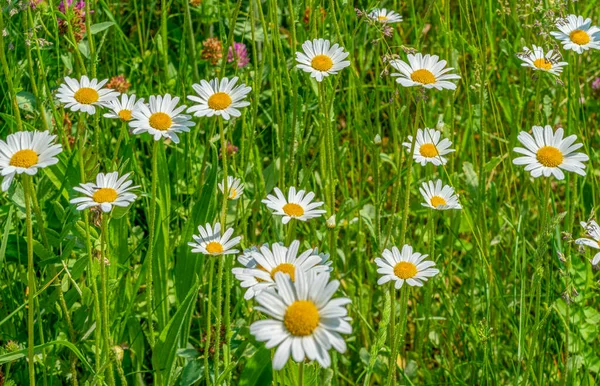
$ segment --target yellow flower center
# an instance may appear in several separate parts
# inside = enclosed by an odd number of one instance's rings
[[[404,280],[409,279],[413,277],[417,274],[417,268],[413,263],[402,261],[403,262],[398,262],[394,267],[394,274],[399,278]]]
[[[584,31],[580,30],[575,30],[570,33],[570,40],[574,43],[580,45],[584,45],[589,43],[590,41],[590,37],[588,33]]]
[[[321,54],[314,57],[311,62],[311,66],[316,70],[321,71],[329,71],[333,66],[333,62],[331,58],[329,56]]]
[[[207,244],[205,248],[207,252],[211,253],[212,254],[222,253],[223,251],[223,247],[221,243],[214,241],[212,241]]]
[[[304,214],[304,210],[300,205],[293,203],[288,203],[284,205],[282,209],[283,209],[284,213],[291,217],[299,217],[303,215]]]
[[[445,199],[439,196],[433,196],[431,199],[431,206],[435,207],[433,208],[437,208],[440,206],[445,206],[447,203]]]
[[[81,104],[91,104],[97,102],[99,99],[99,95],[97,91],[95,89],[87,87],[83,87],[76,91],[74,95],[74,99]]]
[[[217,92],[210,96],[207,103],[210,108],[214,110],[223,110],[227,108],[232,104],[232,100],[228,93],[222,92]]]
[[[434,75],[429,70],[425,69],[420,69],[415,71],[411,74],[411,78],[414,82],[424,84],[431,84],[436,82],[436,79]]]
[[[537,152],[536,157],[538,161],[544,166],[549,167],[556,167],[562,164],[564,158],[562,152],[558,148],[551,146],[545,146],[540,148]]]
[[[431,158],[435,157],[439,154],[435,145],[431,143],[426,143],[421,146],[419,150],[420,154],[424,157]]]
[[[230,189],[229,199],[234,199],[237,195],[237,190],[232,188],[233,189]]]
[[[387,21],[388,19],[388,17],[386,16],[380,15],[379,17],[378,15],[378,20],[381,21]]]
[[[116,190],[115,190],[111,188],[101,188],[94,192],[92,199],[97,203],[114,202],[117,198],[118,194],[117,194]]]
[[[319,324],[320,318],[317,307],[310,301],[306,301],[296,301],[289,306],[286,311],[284,317],[284,324],[287,330],[294,336],[307,336],[312,334]]]
[[[24,168],[28,168],[38,163],[38,155],[35,151],[28,149],[24,149],[18,151],[14,153],[9,162],[9,165]]]
[[[275,278],[275,273],[280,272],[285,273],[289,275],[292,281],[295,281],[295,267],[293,264],[287,263],[282,263],[273,269],[270,274],[273,279]]]
[[[153,128],[157,130],[164,131],[168,130],[172,126],[172,121],[171,117],[167,114],[163,112],[156,112],[151,115],[149,119],[149,125]]]
[[[547,71],[551,69],[552,67],[552,63],[548,60],[544,58],[542,58],[535,60],[533,63],[536,68]]]
[[[118,115],[122,121],[127,121],[131,120],[132,116],[132,111],[127,109],[122,109],[118,114]]]

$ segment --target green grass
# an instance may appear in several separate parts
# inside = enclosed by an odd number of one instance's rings
[[[229,141],[239,149],[227,157],[227,174],[241,178],[247,187],[241,200],[226,203],[225,219],[242,238],[241,248],[289,240],[289,229],[260,202],[277,186],[284,190],[292,186],[315,192],[328,214],[295,227],[295,239],[332,255],[334,278],[342,281],[337,296],[349,297],[353,334],[346,336],[348,352],[333,354],[333,365],[326,370],[311,362],[304,365],[304,385],[385,385],[396,368],[397,384],[595,385],[600,382],[598,274],[588,261],[593,255],[589,248],[582,255],[572,241],[586,234],[579,224],[595,215],[599,188],[597,123],[600,104],[591,83],[600,73],[597,52],[562,52],[568,64],[558,85],[553,77],[522,67],[515,54],[535,43],[548,49],[557,43],[546,32],[553,31],[553,15],[576,13],[600,23],[599,1],[433,0],[352,2],[331,0],[202,1],[198,7],[182,1],[88,0],[87,31],[80,43],[74,43],[75,32],[58,26],[57,0],[47,0],[35,10],[20,9],[16,1],[3,2],[2,24],[6,34],[0,41],[3,74],[0,80],[0,139],[18,131],[50,130],[64,146],[59,162],[34,176],[32,246],[35,289],[28,285],[25,179],[16,177],[9,192],[0,194],[0,370],[7,386],[28,384],[28,294],[34,299],[35,379],[38,385],[85,384],[178,385],[217,383],[232,385],[298,384],[298,366],[291,360],[281,372],[271,371],[272,353],[250,335],[249,325],[261,317],[230,273],[237,260],[208,258],[192,253],[187,244],[198,225],[220,221],[223,201],[216,184],[224,178],[222,146]],[[150,135],[132,136],[117,121],[65,111],[53,95],[65,76],[78,77],[83,74],[103,80],[123,73],[138,97],[167,93],[185,98],[200,79],[238,76],[253,89],[240,118],[219,125],[215,118],[196,118],[191,133],[182,133],[180,144],[158,142],[155,153]],[[534,178],[513,162],[518,133],[546,123],[577,136],[589,158],[585,178],[569,172],[565,180]],[[132,173],[140,197],[129,209],[113,211],[103,243],[98,215],[79,213],[68,201],[77,195],[73,187],[113,170]],[[390,54],[405,60],[409,48],[445,58],[461,77],[456,91],[427,91],[424,101],[419,90],[403,88],[387,73]],[[386,248],[406,242],[432,258],[441,272],[423,286],[394,291],[378,286],[375,259]],[[295,66],[295,53],[304,41],[320,37],[339,43],[350,53],[351,66],[318,84]],[[416,127],[438,127],[457,149],[444,167],[412,165],[402,144]],[[439,177],[461,195],[462,211],[433,211],[421,206],[420,183]],[[234,41],[247,44],[250,64],[241,70],[223,60],[214,65],[201,57],[204,39],[219,37],[225,50]],[[391,37],[356,16],[354,6],[367,11],[377,6],[398,11],[404,18]],[[399,366],[393,366],[390,327],[405,333],[397,346]],[[209,330],[211,354],[218,346],[220,365],[216,375],[214,357],[205,350]],[[147,274],[150,234],[154,234],[153,270]],[[156,232],[149,231],[152,202],[156,202]],[[152,200],[152,160],[156,160],[156,201]],[[336,227],[329,230],[324,221],[335,212]],[[216,328],[218,310],[226,327],[222,333]],[[148,322],[148,309],[153,309],[153,335]],[[153,305],[147,304],[151,278]],[[102,265],[101,244],[109,263]],[[226,273],[218,289],[219,269]],[[39,37],[53,44],[40,46]],[[100,325],[109,325],[104,337]]]

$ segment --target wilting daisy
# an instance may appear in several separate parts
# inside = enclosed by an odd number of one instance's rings
[[[305,194],[305,190],[296,191],[295,187],[290,187],[287,200],[279,188],[275,187],[275,192],[276,196],[268,195],[266,199],[261,201],[273,210],[275,215],[283,216],[282,220],[283,224],[287,224],[292,219],[303,221],[318,217],[327,211],[320,209],[315,209],[322,206],[324,202],[311,202],[316,195],[312,192]]]
[[[441,180],[433,181],[424,182],[419,189],[426,202],[421,205],[437,210],[463,209],[458,200],[458,196],[452,187],[447,185],[443,185]]]
[[[592,26],[590,18],[585,19],[581,16],[570,14],[565,19],[560,19],[555,23],[559,31],[550,32],[552,36],[561,41],[565,50],[572,50],[580,54],[591,48],[596,49],[600,49],[600,30],[597,26]]]
[[[441,132],[434,129],[426,128],[423,130],[418,128],[414,153],[414,160],[424,166],[426,163],[430,162],[436,166],[447,164],[447,159],[442,156],[455,151],[456,150],[448,148],[452,145],[452,142],[444,137],[440,142]],[[408,137],[409,142],[403,143],[403,146],[407,147],[410,152],[412,146],[413,136]]]
[[[230,80],[227,77],[220,80],[216,78],[208,82],[205,80],[201,80],[200,84],[193,84],[192,87],[199,96],[187,96],[190,100],[196,102],[196,104],[188,108],[187,112],[199,117],[207,116],[210,117],[214,115],[223,117],[223,119],[228,120],[232,117],[238,117],[242,114],[239,109],[248,106],[250,103],[244,99],[252,89],[244,84],[236,85],[239,78],[235,77]]]
[[[208,222],[205,227],[199,226],[198,228],[200,235],[193,235],[194,242],[189,242],[188,245],[192,247],[192,252],[197,253],[201,253],[205,255],[210,255],[214,256],[228,254],[236,254],[240,251],[232,248],[237,245],[241,239],[241,236],[231,238],[233,232],[233,228],[228,228],[222,236],[221,233],[221,225],[218,221],[212,228]]]
[[[533,68],[534,70],[538,70],[548,72],[554,75],[560,75],[563,69],[568,63],[563,61],[559,61],[563,58],[558,52],[551,50],[544,54],[544,50],[540,47],[533,45],[533,51],[526,47],[523,47],[524,55],[519,56],[521,60],[523,60],[522,66]]]
[[[261,245],[260,249],[254,248],[248,249],[237,259],[245,268],[233,268],[232,272],[241,283],[241,288],[247,288],[244,298],[250,299],[263,290],[275,286],[275,276],[277,272],[282,272],[289,275],[294,280],[297,269],[307,272],[311,271],[322,272],[330,271],[330,263],[328,254],[319,254],[317,249],[309,249],[298,255],[300,242],[296,240],[288,247],[278,243],[273,243],[270,249],[268,244]]]
[[[124,122],[131,121],[134,108],[138,103],[143,105],[144,99],[142,98],[136,100],[136,96],[133,94],[130,96],[126,94],[121,94],[121,99],[119,100],[118,98],[110,102],[107,106],[110,110],[110,112],[104,114],[105,118],[119,119]]]
[[[57,93],[57,97],[61,103],[65,104],[65,107],[75,112],[80,111],[90,114],[95,114],[96,110],[96,106],[101,106],[108,107],[111,101],[116,100],[120,94],[116,91],[108,88],[103,88],[108,79],[103,80],[99,82],[95,79],[90,80],[87,76],[83,75],[79,81],[69,77],[64,77],[64,83],[60,85]]]
[[[385,249],[382,254],[383,259],[379,258],[374,259],[378,267],[377,272],[383,276],[378,280],[378,284],[382,285],[390,281],[395,281],[395,288],[398,289],[402,287],[405,281],[409,286],[423,286],[423,282],[438,274],[439,270],[434,268],[435,262],[426,259],[428,255],[423,255],[417,252],[413,252],[413,248],[409,245],[404,245],[401,252],[396,246],[392,247],[392,250]]]
[[[401,60],[393,60],[389,62],[391,66],[401,72],[390,74],[394,77],[398,77],[395,81],[405,87],[420,86],[430,89],[435,88],[439,90],[444,89],[448,89],[452,90],[456,89],[456,85],[448,80],[460,79],[460,76],[455,74],[446,74],[454,68],[445,68],[447,63],[444,59],[440,61],[437,55],[432,56],[428,54],[423,56],[420,52],[415,55],[408,54],[408,63]]]
[[[350,66],[350,62],[344,59],[350,54],[337,44],[331,46],[330,40],[320,39],[315,39],[312,41],[305,41],[302,46],[304,52],[296,52],[296,60],[298,63],[296,67],[312,74],[310,75],[319,82],[331,74],[336,74],[343,68]]]
[[[368,17],[383,24],[397,23],[403,20],[402,16],[395,12],[391,10],[387,11],[384,7],[383,9],[375,9],[368,14]]]
[[[578,245],[584,245],[590,247],[594,249],[600,249],[600,228],[595,220],[593,220],[588,223],[582,222],[579,224],[585,229],[587,233],[593,239],[585,238],[579,238],[574,242]],[[591,262],[592,266],[597,266],[600,262],[600,251],[593,258]]]
[[[306,358],[317,361],[322,367],[330,367],[331,360],[328,352],[332,347],[340,353],[346,352],[346,343],[340,334],[350,334],[352,330],[345,305],[352,302],[347,298],[331,298],[339,287],[339,281],[335,280],[329,281],[330,276],[329,272],[319,273],[312,272],[306,273],[299,269],[296,272],[296,282],[292,281],[290,276],[279,273],[275,276],[277,291],[263,291],[255,297],[259,306],[254,308],[266,314],[272,318],[254,322],[250,327],[250,331],[258,341],[266,342],[267,349],[278,347],[273,358],[273,369],[278,370],[283,368],[291,355],[294,361],[301,362]]]
[[[228,199],[231,200],[235,200],[239,199],[242,195],[244,191],[244,185],[240,179],[232,177],[233,176],[228,176],[227,181]],[[221,192],[224,193],[225,187],[224,181],[217,184]]]
[[[180,113],[187,107],[184,105],[177,107],[180,97],[171,97],[170,93],[163,96],[150,96],[148,104],[139,104],[132,111],[132,120],[128,122],[132,130],[133,134],[140,134],[146,132],[153,136],[155,141],[164,138],[169,138],[175,143],[179,143],[178,132],[190,132],[190,127],[195,125],[190,116]]]
[[[583,153],[574,153],[574,151],[582,147],[582,143],[574,144],[577,138],[573,135],[563,139],[564,131],[562,128],[558,128],[554,134],[552,126],[546,125],[545,128],[538,126],[533,126],[533,136],[525,132],[519,134],[518,139],[526,148],[517,147],[513,150],[526,156],[520,157],[513,160],[513,163],[517,165],[526,165],[525,171],[530,171],[533,177],[538,177],[542,175],[548,178],[551,174],[560,180],[564,179],[564,174],[561,169],[579,174],[585,176],[585,166],[582,162],[588,161],[589,157]]]
[[[62,145],[53,143],[57,135],[51,135],[48,131],[42,132],[33,131],[35,132],[18,132],[7,136],[6,141],[0,140],[0,173],[3,177],[2,187],[2,191],[7,191],[15,175],[25,173],[29,175],[35,175],[39,169],[58,163],[58,159],[55,156],[62,152]]]
[[[123,207],[128,206],[138,197],[129,191],[140,186],[131,186],[132,182],[129,178],[130,173],[125,174],[119,178],[118,172],[106,173],[108,174],[100,173],[97,175],[95,183],[83,183],[73,189],[85,195],[85,197],[74,198],[69,202],[77,205],[77,210],[82,210],[94,207],[99,207],[104,212],[110,212],[114,206]]]

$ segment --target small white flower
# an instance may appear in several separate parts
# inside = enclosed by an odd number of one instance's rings
[[[7,136],[6,141],[0,140],[0,173],[4,178],[2,184],[2,191],[7,191],[15,175],[25,173],[29,175],[35,175],[39,169],[58,163],[57,155],[62,152],[62,145],[53,143],[57,135],[51,135],[48,131],[42,132],[35,131],[33,132],[18,132]]]
[[[394,60],[390,61],[390,65],[401,73],[392,73],[391,76],[397,77],[396,82],[405,87],[421,86],[428,89],[435,88],[439,90],[446,89],[455,90],[457,85],[448,80],[460,79],[460,76],[455,74],[447,74],[454,68],[445,68],[447,62],[438,58],[437,54],[432,56],[428,54],[423,56],[420,52],[415,55],[408,54],[408,63],[401,60]]]
[[[565,19],[560,19],[556,22],[556,26],[559,30],[550,33],[563,44],[563,48],[567,50],[572,50],[580,54],[591,48],[596,49],[600,49],[600,30],[597,26],[592,26],[590,18],[585,19],[581,16],[570,14]]]
[[[387,11],[384,7],[383,9],[375,9],[369,13],[368,17],[374,20],[383,24],[388,24],[401,22],[403,20],[402,16],[395,12],[391,10]]]
[[[126,94],[121,94],[121,101],[118,98],[110,102],[107,106],[111,111],[102,115],[106,118],[119,119],[124,122],[131,121],[133,112],[136,107],[136,104],[143,104],[145,99],[141,98],[136,101],[136,96],[133,94],[130,96]]]
[[[228,254],[237,254],[240,250],[230,249],[240,243],[241,236],[231,238],[233,232],[233,228],[228,228],[222,236],[221,233],[221,225],[218,221],[212,228],[208,222],[205,227],[199,226],[198,228],[200,235],[192,235],[195,242],[189,242],[188,245],[192,247],[192,252],[197,253],[201,253],[205,255],[210,255],[214,256]]]
[[[197,103],[188,108],[187,112],[199,117],[205,116],[210,117],[214,115],[223,117],[223,119],[228,120],[232,117],[237,117],[241,116],[240,108],[247,107],[250,103],[244,99],[252,89],[244,84],[235,86],[239,78],[235,77],[230,80],[227,78],[220,79],[216,78],[208,82],[202,79],[200,84],[193,84],[192,87],[199,96],[189,96],[187,98]]]
[[[378,267],[377,272],[383,276],[377,281],[378,285],[382,285],[390,281],[395,281],[395,288],[400,289],[406,280],[407,285],[421,287],[425,281],[439,273],[439,269],[433,268],[435,265],[434,261],[425,260],[428,256],[413,251],[413,248],[409,245],[404,245],[401,253],[395,245],[391,250],[385,249],[382,254],[383,259],[379,258],[374,259]]]
[[[585,229],[587,233],[593,239],[583,238],[579,238],[574,242],[578,245],[584,245],[591,248],[596,249],[600,249],[600,228],[596,221],[593,220],[588,223],[582,222],[579,224]],[[600,252],[598,252],[593,258],[591,262],[592,266],[596,266],[600,264]]]
[[[344,59],[350,54],[344,51],[344,49],[337,44],[331,45],[330,40],[320,39],[315,39],[312,41],[305,41],[302,46],[304,52],[296,52],[296,61],[299,63],[295,66],[303,71],[310,73],[313,78],[320,82],[326,77],[332,74],[336,74],[344,68],[350,66],[350,62]]]
[[[231,200],[236,200],[240,198],[243,194],[244,190],[244,185],[240,179],[232,177],[233,176],[228,176],[227,181],[228,199]],[[224,181],[217,184],[221,192],[224,193],[225,185],[224,187]]]
[[[551,50],[544,54],[544,50],[540,47],[533,45],[533,51],[526,47],[523,47],[523,51],[525,52],[525,56],[521,56],[520,59],[525,62],[520,64],[525,67],[529,67],[533,69],[551,73],[551,74],[559,76],[565,66],[569,64],[567,62],[561,61],[562,57],[558,52]]]
[[[73,189],[85,195],[85,197],[80,197],[72,199],[69,203],[77,205],[77,210],[82,210],[93,207],[99,207],[104,212],[110,212],[114,206],[123,207],[128,206],[138,197],[129,191],[140,186],[132,186],[132,181],[128,179],[130,173],[125,174],[119,178],[118,172],[106,173],[108,174],[100,173],[97,175],[95,183],[83,183]]]
[[[108,82],[108,78],[99,82],[95,79],[90,80],[87,76],[83,75],[79,81],[69,77],[64,77],[64,83],[60,85],[57,93],[57,97],[61,103],[65,104],[65,107],[75,112],[80,111],[93,115],[96,111],[96,106],[108,107],[111,101],[116,100],[120,94],[116,91],[108,88],[101,87]]]
[[[419,189],[426,202],[421,205],[437,210],[463,209],[458,200],[458,196],[452,187],[447,185],[443,185],[441,180],[433,181],[424,182]]]
[[[323,202],[311,202],[315,196],[314,192],[310,192],[305,195],[305,190],[296,191],[295,187],[290,187],[287,200],[279,188],[274,189],[276,196],[268,195],[266,199],[261,201],[274,211],[274,215],[283,216],[282,220],[283,224],[287,224],[292,219],[304,221],[321,216],[321,215],[327,211],[315,208],[322,207]]]
[[[417,132],[415,148],[413,157],[416,162],[424,166],[425,164],[429,162],[436,166],[447,164],[447,159],[443,156],[456,150],[448,148],[452,145],[451,141],[445,138],[440,141],[441,133],[440,131],[433,129],[426,128],[423,130],[419,128]],[[409,142],[402,143],[409,150],[409,153],[412,146],[413,136],[408,137]]]
[[[331,229],[334,229],[336,226],[336,216],[337,215],[333,214],[326,220],[326,226]]]
[[[147,132],[154,137],[154,141],[163,138],[169,138],[175,143],[179,143],[179,138],[177,133],[184,132],[189,132],[191,127],[195,125],[190,116],[180,113],[187,107],[184,105],[177,107],[180,97],[172,97],[169,93],[162,96],[150,96],[148,105],[144,104],[136,104],[132,112],[133,119],[128,122],[133,134],[139,134]]]

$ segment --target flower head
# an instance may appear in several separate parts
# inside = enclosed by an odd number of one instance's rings
[[[179,143],[179,138],[177,133],[184,132],[189,132],[194,123],[189,115],[180,114],[187,107],[184,105],[177,107],[180,97],[172,97],[169,93],[162,96],[150,96],[148,104],[136,104],[132,112],[132,120],[129,121],[129,125],[132,129],[133,134],[139,134],[147,132],[154,137],[154,141],[163,138],[169,138],[175,143]]]
[[[240,42],[234,42],[233,47],[229,47],[228,52],[227,62],[230,63],[235,62],[238,68],[242,68],[248,65],[250,61],[249,54],[247,48],[245,44]]]
[[[229,228],[221,236],[221,225],[218,221],[212,228],[208,222],[205,227],[199,226],[198,228],[200,235],[193,235],[194,242],[189,242],[188,245],[192,247],[192,252],[215,256],[227,254],[236,254],[240,251],[232,248],[237,245],[241,239],[241,236],[231,238],[233,232],[233,228]]]
[[[445,138],[441,140],[441,132],[434,129],[426,128],[423,130],[418,128],[413,156],[416,162],[417,162],[424,166],[425,164],[429,162],[436,166],[447,164],[447,159],[443,156],[455,151],[454,149],[450,149],[452,142]],[[412,146],[413,136],[408,137],[409,142],[402,143],[410,152]]]
[[[295,187],[290,187],[287,200],[280,189],[276,187],[274,190],[276,195],[269,195],[262,202],[274,211],[274,215],[283,216],[282,220],[283,224],[287,224],[292,219],[304,221],[321,216],[326,211],[318,208],[322,206],[324,202],[311,202],[315,196],[314,192],[305,193],[304,189],[297,192]]]
[[[391,250],[385,249],[382,254],[383,259],[379,258],[374,259],[378,267],[377,272],[382,275],[378,281],[379,286],[391,281],[395,281],[395,289],[401,288],[405,282],[411,286],[423,286],[423,282],[438,274],[439,270],[434,268],[435,262],[426,259],[429,255],[423,255],[417,252],[413,252],[413,248],[409,245],[404,245],[401,252],[395,245]]]
[[[83,75],[79,81],[69,77],[65,77],[65,82],[58,88],[57,97],[60,102],[65,104],[65,107],[75,112],[80,111],[93,115],[96,111],[96,107],[100,106],[105,107],[109,106],[112,102],[118,98],[119,93],[113,90],[103,87],[108,80],[106,79],[99,82],[95,79],[90,80],[87,76]]]
[[[391,10],[387,11],[384,7],[383,9],[375,9],[368,14],[368,17],[377,22],[384,24],[388,24],[401,22],[403,20],[402,16],[395,12]]]
[[[125,94],[121,94],[121,99],[116,99],[110,102],[107,106],[110,111],[104,114],[105,118],[119,119],[124,122],[129,122],[132,118],[134,109],[136,108],[136,104],[143,104],[145,99],[141,98],[136,101],[136,97],[135,94],[129,95]]]
[[[192,101],[197,103],[188,108],[187,112],[199,117],[208,116],[220,116],[227,121],[232,117],[237,117],[241,116],[240,108],[248,106],[250,103],[244,99],[252,89],[244,84],[236,85],[239,78],[235,77],[230,80],[227,77],[220,80],[217,78],[213,79],[209,82],[203,80],[198,84],[193,84],[192,87],[198,96],[193,95],[187,97]]]
[[[343,68],[350,66],[350,62],[344,59],[348,57],[349,53],[344,51],[337,43],[332,46],[330,40],[320,39],[315,39],[312,41],[305,41],[302,46],[304,52],[296,52],[296,61],[299,63],[295,66],[305,72],[310,73],[313,78],[320,82],[326,77],[332,74],[336,74]]]
[[[131,87],[131,83],[127,81],[127,80],[124,75],[120,74],[122,75],[113,76],[106,85],[107,88],[110,88],[115,90],[121,93],[126,93],[129,89]]]
[[[560,53],[551,50],[544,54],[544,50],[540,47],[533,45],[533,51],[526,47],[523,47],[524,55],[520,57],[523,62],[521,65],[525,67],[529,67],[541,71],[547,72],[559,76],[563,69],[568,63],[560,60],[562,59]]]
[[[566,18],[560,19],[556,22],[556,26],[559,30],[550,33],[563,44],[563,48],[567,50],[572,50],[580,54],[589,49],[600,49],[600,30],[597,26],[592,26],[590,18],[585,19],[581,16],[570,14]]]
[[[96,183],[83,183],[79,186],[73,188],[86,196],[72,199],[69,203],[77,205],[77,210],[82,210],[93,207],[99,207],[104,212],[110,212],[114,206],[125,207],[129,206],[138,196],[129,191],[140,186],[131,186],[133,182],[129,178],[130,173],[125,174],[119,178],[118,172],[106,173],[108,174],[100,173],[96,176]]]
[[[227,180],[228,200],[236,200],[240,198],[243,194],[244,190],[244,185],[240,179],[232,177],[233,176],[228,176]],[[217,184],[221,192],[224,193],[225,187],[224,181]]]
[[[424,55],[417,53],[416,55],[408,54],[408,63],[401,60],[394,60],[390,61],[390,65],[401,73],[392,73],[391,76],[397,77],[396,82],[405,87],[421,86],[428,89],[435,88],[439,90],[444,89],[448,89],[452,90],[456,89],[456,85],[448,80],[460,79],[460,76],[455,74],[447,74],[454,68],[445,68],[447,62],[439,59],[438,55]]]
[[[202,42],[203,48],[201,54],[201,58],[208,61],[213,65],[217,65],[222,57],[222,49],[223,51],[222,45],[219,39],[212,37],[214,38],[209,38]]]
[[[447,185],[444,186],[441,180],[433,181],[424,182],[419,189],[426,202],[421,205],[437,210],[463,209],[458,200],[458,196],[452,187]]]
[[[589,247],[593,249],[600,249],[600,228],[596,221],[592,220],[587,223],[585,222],[581,222],[580,225],[585,229],[587,233],[592,239],[586,238],[579,238],[574,242],[578,245],[583,245]],[[596,253],[591,262],[592,266],[598,266],[600,263],[600,252]]]

